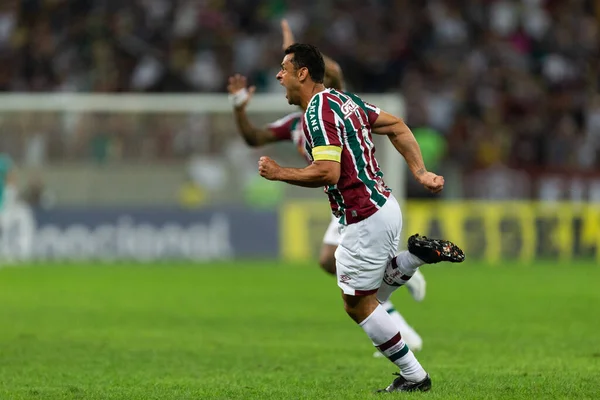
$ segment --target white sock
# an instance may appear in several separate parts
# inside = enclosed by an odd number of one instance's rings
[[[400,331],[402,337],[406,344],[414,351],[421,350],[423,344],[423,340],[413,327],[406,321],[399,311],[395,308],[393,304],[389,300],[381,305],[391,317],[396,326]]]
[[[412,352],[404,342],[401,337],[390,316],[380,304],[376,309],[364,320],[359,324],[377,348],[381,352],[391,361],[400,368],[401,375],[409,381],[418,382],[424,379],[427,374],[418,361]]]
[[[377,293],[377,298],[380,303],[385,303],[394,291],[405,284],[416,272],[420,266],[424,264],[422,260],[412,254],[408,251],[402,251],[394,258],[387,265],[382,283]]]
[[[406,250],[399,253],[395,258],[398,267],[404,275],[412,276],[418,269],[418,268],[424,264],[424,262],[416,256]]]

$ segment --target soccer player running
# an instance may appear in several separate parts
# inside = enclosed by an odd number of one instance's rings
[[[306,137],[305,148],[313,163],[303,169],[282,167],[268,157],[261,157],[258,164],[259,174],[265,178],[305,187],[324,187],[330,201],[332,212],[343,226],[339,244],[335,253],[338,286],[341,288],[346,312],[365,332],[376,347],[400,369],[399,376],[382,391],[428,391],[431,387],[431,379],[404,341],[397,327],[381,305],[399,287],[407,283],[422,264],[443,261],[460,262],[464,260],[463,251],[449,241],[433,240],[414,235],[409,238],[407,250],[396,255],[402,226],[402,218],[400,206],[383,181],[383,175],[374,156],[372,133],[386,135],[405,160],[416,180],[433,193],[440,193],[444,186],[444,178],[428,171],[424,164],[419,146],[410,130],[401,119],[364,102],[356,95],[326,88],[323,84],[325,69],[323,57],[316,47],[306,44],[294,44],[287,48],[277,79],[285,87],[287,101],[306,110],[300,124]]]
[[[291,141],[299,148],[300,152],[307,160],[310,165],[312,161],[305,149],[305,141],[300,122],[304,113],[299,111],[290,114],[262,128],[258,128],[252,124],[246,112],[246,108],[254,92],[254,87],[248,88],[246,78],[239,75],[229,78],[228,90],[234,106],[234,116],[239,131],[248,145],[255,147],[278,141]],[[338,218],[332,215],[332,219],[325,233],[319,257],[319,264],[323,270],[332,275],[336,274],[334,254],[339,242],[340,235]],[[397,310],[389,300],[382,305],[392,318],[407,344],[415,351],[419,351],[423,344],[422,338]],[[325,86],[339,91],[343,91],[343,77],[341,69],[335,61],[328,57],[324,56],[325,69],[324,82]],[[422,301],[426,292],[426,280],[418,270],[406,286],[413,298],[417,301]],[[294,38],[291,30],[285,18],[281,23],[283,38],[283,51],[294,43]],[[373,356],[381,356],[382,352],[376,351]]]

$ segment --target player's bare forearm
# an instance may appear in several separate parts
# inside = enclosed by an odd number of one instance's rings
[[[336,184],[339,179],[339,169],[336,173],[336,166],[331,162],[316,162],[302,169],[292,168],[282,168],[279,173],[279,180],[298,186],[313,188],[316,188]],[[335,164],[339,166],[339,162]]]
[[[390,134],[388,134],[388,137],[394,146],[402,155],[405,159],[410,170],[418,181],[423,174],[427,172],[418,143],[409,128],[404,125],[406,127],[406,131]]]
[[[381,110],[379,117],[373,126],[373,133],[387,135],[394,146],[405,159],[411,171],[417,180],[427,172],[418,143],[409,127],[405,124],[403,120]]]
[[[244,107],[234,109],[235,120],[239,131],[246,142],[249,146],[256,147],[275,141],[275,136],[270,130],[263,128],[258,128],[252,124],[247,115]]]
[[[279,166],[277,163],[268,157],[262,157],[259,161],[259,171],[260,175],[267,179],[272,180],[281,181],[298,186],[313,188],[337,184],[341,171],[341,167],[339,162],[323,160],[319,160],[314,162],[305,168],[288,168]]]

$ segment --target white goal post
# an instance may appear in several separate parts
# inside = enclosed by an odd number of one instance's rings
[[[225,114],[231,112],[231,107],[226,94],[91,94],[57,93],[31,94],[14,93],[0,95],[0,113],[21,112],[43,112],[88,113],[99,112],[122,113],[200,113],[204,112]],[[400,202],[405,201],[405,164],[402,158],[389,142],[378,140],[378,152],[383,155],[382,167],[385,174],[386,183],[392,188]],[[284,114],[297,110],[294,106],[288,105],[281,93],[271,93],[267,94],[255,94],[248,108],[248,113],[279,113]],[[366,94],[359,97],[395,115],[404,116],[404,103],[401,95],[383,94]]]

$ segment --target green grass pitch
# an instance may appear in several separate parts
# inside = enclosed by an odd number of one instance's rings
[[[321,272],[315,264],[291,265],[272,262],[235,262],[204,265],[45,265],[0,268],[0,399],[7,399],[320,399],[381,399],[372,391],[390,384],[395,368],[386,360],[372,358],[373,348],[362,331],[344,313],[335,280]],[[460,265],[435,265],[422,268],[429,284],[425,302],[415,304],[403,288],[392,297],[397,307],[424,338],[424,349],[416,354],[433,379],[431,393],[382,395],[394,398],[461,399],[600,399],[600,267],[592,263],[555,266],[548,262],[528,266],[518,265],[487,266],[471,262]]]

